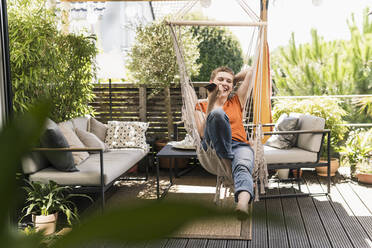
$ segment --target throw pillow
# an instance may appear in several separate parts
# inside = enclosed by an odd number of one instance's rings
[[[297,136],[296,134],[287,134],[283,135],[273,135],[269,138],[265,144],[266,145],[277,148],[282,149],[287,149],[291,148],[295,144]],[[274,131],[292,131],[297,130],[299,118],[295,117],[290,117],[286,114],[282,114],[278,120],[275,126]]]
[[[56,123],[49,119],[47,121],[46,129],[44,133],[40,139],[40,143],[41,147],[46,148],[69,148],[69,144],[59,128]],[[44,152],[45,156],[54,168],[61,171],[65,171],[69,172],[78,171],[74,163],[72,152],[68,151],[67,152],[53,151]]]
[[[75,131],[77,135],[82,142],[86,147],[93,148],[99,148],[103,149],[104,153],[108,149],[105,143],[100,140],[95,134],[88,132],[78,128],[76,128]],[[93,151],[92,153],[94,153]]]
[[[94,117],[90,118],[89,129],[88,131],[94,134],[103,142],[105,142],[105,140],[107,132],[108,126],[100,122],[94,118],[92,118]]]
[[[108,121],[108,127],[107,134],[105,142],[109,148],[128,148],[130,147],[141,148],[145,150],[147,149],[147,145],[146,140],[145,133],[149,125],[148,123],[142,122],[130,122]]]
[[[85,148],[84,144],[82,143],[74,131],[70,128],[64,125],[58,125],[62,133],[65,137],[68,143],[71,148]],[[80,164],[80,163],[89,157],[89,153],[85,151],[83,152],[72,152],[75,166],[76,165]]]

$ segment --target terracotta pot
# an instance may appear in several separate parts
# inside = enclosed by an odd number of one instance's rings
[[[177,162],[177,168],[180,169],[186,168],[188,164],[189,160],[189,158],[173,158],[175,159],[174,163],[176,164]],[[159,167],[162,168],[169,169],[171,166],[171,159],[167,158],[159,158]],[[156,140],[155,143],[155,149],[157,152],[161,150],[168,142],[169,141],[164,139],[162,140]]]
[[[292,169],[292,173],[294,178],[297,178],[297,169]],[[303,173],[304,172],[300,169],[299,173],[299,177],[302,177]]]
[[[330,167],[330,175],[334,177],[339,167],[339,159],[335,158],[331,158]],[[327,175],[327,167],[325,166],[323,167],[316,167],[316,169],[318,176],[326,177]],[[328,162],[325,160],[321,159],[320,162]]]
[[[54,213],[46,216],[42,215],[36,215],[32,214],[32,220],[36,229],[39,231],[44,231],[42,232],[46,235],[49,235],[54,233],[56,229],[56,225],[58,217],[58,213]]]
[[[359,173],[361,172],[357,173],[357,177],[359,182],[365,183],[368,184],[372,184],[372,174],[368,173]]]

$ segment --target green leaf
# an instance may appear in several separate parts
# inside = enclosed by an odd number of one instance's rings
[[[4,126],[0,133],[0,156],[2,160],[2,173],[0,173],[0,181],[3,185],[0,189],[0,195],[5,199],[9,199],[0,204],[0,233],[3,233],[4,229],[7,225],[6,224],[8,211],[13,208],[14,199],[14,195],[16,192],[16,181],[15,174],[20,168],[21,160],[32,148],[40,137],[45,121],[50,109],[50,104],[45,101],[29,109],[30,111],[11,120]]]
[[[225,210],[214,207],[207,207],[197,203],[188,202],[166,201],[148,201],[146,202],[138,202],[134,204],[109,209],[101,215],[93,216],[82,222],[81,225],[73,227],[72,231],[57,241],[53,247],[71,247],[90,242],[108,241],[117,242],[140,242],[159,239],[170,235],[181,227],[181,225],[199,218],[206,218],[220,216],[227,216],[235,214],[231,211]]]

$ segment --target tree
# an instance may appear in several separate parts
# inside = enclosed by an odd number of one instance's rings
[[[325,42],[322,37],[319,37],[316,30],[311,30],[312,42],[308,44],[296,45],[293,32],[288,46],[282,47],[277,51],[272,54],[272,59],[273,79],[279,91],[279,95],[312,95],[335,94],[368,94],[372,93],[372,87],[370,83],[372,78],[372,72],[371,68],[372,62],[372,22],[369,18],[369,9],[365,8],[363,15],[363,31],[359,30],[355,23],[354,15],[348,23],[351,36],[351,41],[336,40],[336,41]]]
[[[215,68],[222,66],[228,66],[235,72],[239,72],[243,65],[243,59],[242,50],[239,42],[230,30],[222,27],[202,26],[192,26],[190,30],[195,38],[199,41],[198,47],[200,55],[196,62],[201,64],[200,73],[192,78],[193,81],[209,81],[211,73]],[[197,17],[190,16],[190,19]]]
[[[74,34],[63,35],[58,29],[56,17],[53,10],[46,9],[46,0],[15,0],[9,2],[8,12],[9,18],[9,30],[10,58],[13,98],[13,104],[15,112],[24,112],[28,110],[29,106],[42,96],[52,99],[52,109],[50,118],[58,122],[93,112],[93,108],[87,104],[93,100],[92,83],[96,71],[94,62],[97,51],[94,37]]]
[[[154,93],[163,92],[165,98],[166,112],[168,119],[168,138],[171,139],[171,135],[173,131],[173,125],[171,109],[170,94],[170,87],[179,84],[179,76],[178,67],[171,37],[168,26],[162,21],[158,21],[146,26],[138,26],[136,32],[136,39],[129,55],[129,60],[127,67],[136,83],[149,86],[154,89]],[[197,41],[185,27],[181,29],[182,44],[184,51],[186,66],[190,75],[196,75],[200,67],[196,62],[199,56],[199,52],[197,48]]]

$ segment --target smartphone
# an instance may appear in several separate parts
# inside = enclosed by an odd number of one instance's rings
[[[215,83],[211,83],[203,87],[205,88],[209,91],[207,92],[211,92],[214,91],[217,86]]]

